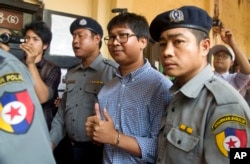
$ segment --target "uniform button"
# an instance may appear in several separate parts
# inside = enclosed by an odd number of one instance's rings
[[[157,161],[158,162],[160,162],[161,161],[159,157]]]
[[[165,132],[163,136],[166,137],[166,133]]]
[[[181,144],[181,140],[179,140],[178,139],[177,144]]]
[[[77,107],[78,105],[79,104],[74,105]]]
[[[82,88],[78,89],[81,90],[82,90]]]
[[[172,108],[172,112],[176,111],[175,110],[175,108]]]
[[[86,74],[83,74],[83,76],[86,76]]]
[[[75,119],[72,119],[72,121],[75,121]]]

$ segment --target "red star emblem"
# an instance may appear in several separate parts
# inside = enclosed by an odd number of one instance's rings
[[[10,111],[6,113],[6,114],[10,115],[11,119],[11,120],[16,116],[21,116],[21,114],[19,112],[20,107],[16,108],[15,109],[12,105]]]
[[[227,145],[228,143],[228,148],[231,149],[229,148],[234,148],[235,147],[235,143],[238,141],[233,141],[231,137],[229,142],[226,142]]]

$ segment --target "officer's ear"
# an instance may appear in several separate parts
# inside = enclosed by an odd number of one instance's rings
[[[200,47],[202,55],[203,56],[207,56],[209,52],[210,48],[210,39],[206,38],[208,39],[203,39],[200,43]]]

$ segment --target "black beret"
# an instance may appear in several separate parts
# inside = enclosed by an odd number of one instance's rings
[[[70,27],[70,31],[72,35],[74,31],[75,30],[81,28],[85,28],[93,32],[99,34],[102,38],[103,34],[103,30],[101,26],[98,22],[93,19],[89,17],[82,17],[78,18],[74,21],[72,23]]]
[[[183,7],[164,12],[156,16],[153,20],[150,25],[150,32],[151,36],[155,41],[159,41],[159,38],[162,32],[169,29],[182,27],[183,28],[188,28],[200,30],[206,32],[208,35],[213,23],[212,19],[207,13],[206,11],[200,8],[193,6],[183,6]]]

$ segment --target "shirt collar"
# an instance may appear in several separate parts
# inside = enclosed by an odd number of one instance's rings
[[[75,70],[81,69],[85,69],[90,68],[94,70],[98,70],[98,69],[100,66],[100,62],[104,59],[101,54],[99,54],[90,65],[86,68],[83,67],[82,63],[78,64],[74,69]]]
[[[214,70],[214,74],[220,77],[225,78],[229,75],[229,72],[226,72],[221,74],[215,71]]]
[[[44,66],[45,62],[46,62],[44,58],[42,58],[41,61],[40,61],[37,63],[36,64],[37,68],[40,69]]]
[[[144,59],[144,63],[143,66],[130,73],[124,77],[122,77],[121,72],[120,73],[119,69],[117,69],[116,76],[121,79],[125,82],[128,82],[136,80],[137,77],[143,72],[147,71],[151,66],[151,65],[148,60],[149,59]]]
[[[170,88],[171,93],[176,94],[177,92],[181,92],[186,96],[192,98],[196,98],[200,92],[204,85],[206,81],[208,81],[212,76],[213,78],[214,74],[210,65],[207,65],[204,69],[195,76],[180,88],[178,87],[177,83],[173,83],[175,84]]]

